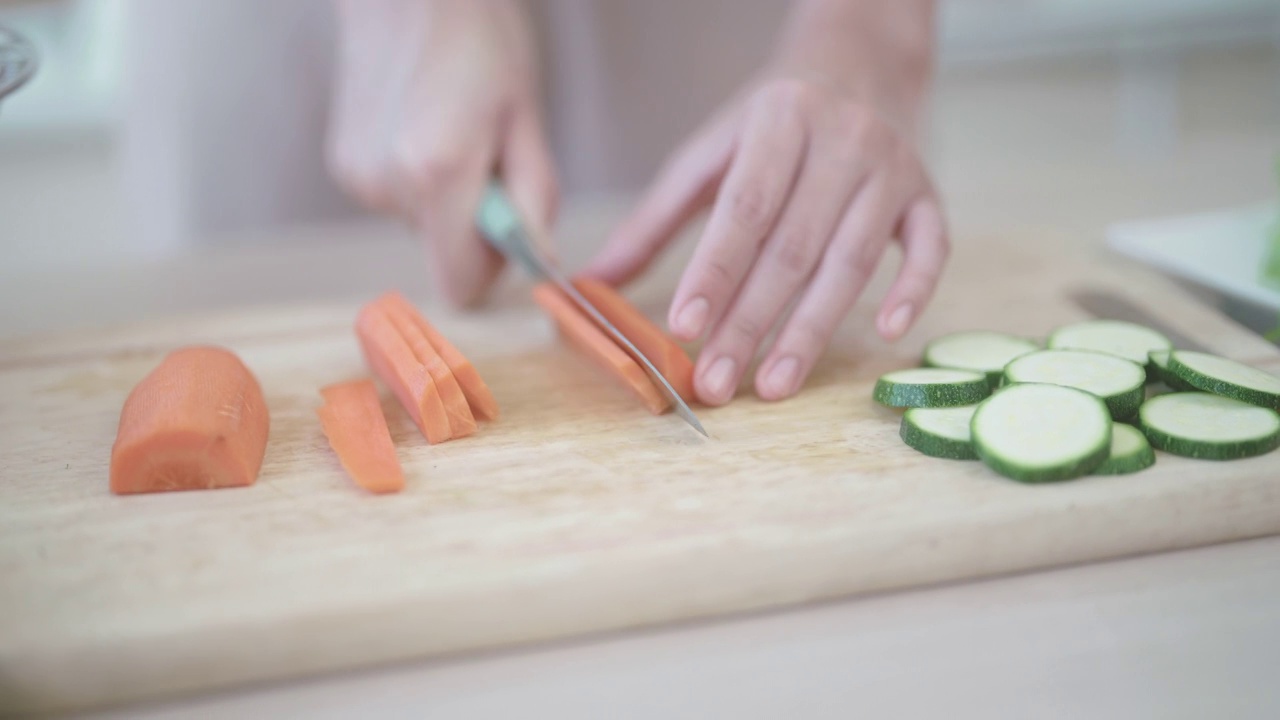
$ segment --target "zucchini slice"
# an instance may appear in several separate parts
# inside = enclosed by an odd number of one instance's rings
[[[1164,350],[1149,352],[1150,363],[1148,367],[1153,369],[1157,380],[1161,382],[1171,390],[1178,392],[1193,391],[1197,389],[1187,384],[1171,372],[1168,367],[1170,355],[1174,351]]]
[[[1139,414],[1141,428],[1151,444],[1157,449],[1186,457],[1215,460],[1233,460],[1264,454],[1280,446],[1280,416],[1274,411],[1228,397],[1202,392],[1185,392],[1158,396],[1144,403]]]
[[[970,424],[977,405],[967,405],[958,407],[938,408],[913,408],[905,411],[900,428],[900,435],[905,444],[928,456],[947,459],[966,460],[978,459],[971,442]]]
[[[887,373],[879,378],[874,389],[873,397],[877,402],[890,407],[946,407],[973,404],[988,396],[991,391],[985,374],[973,371],[937,368],[912,368]]]
[[[1096,396],[1078,389],[1058,385],[1029,383],[1006,387],[979,405],[971,421],[972,442],[977,456],[996,472],[1018,481],[1032,483],[1066,480],[1088,474],[1106,460],[1110,450],[1113,422],[1105,404]]]
[[[1069,349],[1090,350],[1118,356],[1148,368],[1153,380],[1158,378],[1150,366],[1150,352],[1158,350],[1172,350],[1173,346],[1169,339],[1159,332],[1137,324],[1114,320],[1093,320],[1065,326],[1057,329],[1049,337],[1047,347],[1054,349]]]
[[[1190,351],[1175,351],[1170,356],[1169,369],[1180,381],[1196,389],[1233,398],[1248,403],[1280,411],[1280,378],[1256,368],[1235,361],[1205,353]]]
[[[1039,345],[1027,339],[990,331],[966,331],[946,335],[929,343],[924,350],[924,366],[931,367],[963,369],[985,373],[993,388],[999,384],[1004,366],[1013,358],[1039,349]]]
[[[1138,428],[1122,423],[1115,423],[1112,430],[1112,439],[1109,456],[1093,473],[1097,475],[1109,475],[1134,473],[1152,466],[1156,460],[1155,453],[1147,439]]]
[[[1115,420],[1127,420],[1135,415],[1145,396],[1146,373],[1141,366],[1114,355],[1082,350],[1042,350],[1025,355],[1010,362],[1005,369],[1005,384],[1030,383],[1046,383],[1076,388],[1096,395],[1104,401]]]

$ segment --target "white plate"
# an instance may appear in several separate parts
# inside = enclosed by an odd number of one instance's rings
[[[1269,249],[1271,233],[1280,216],[1280,210],[1274,204],[1256,207],[1179,217],[1121,223],[1107,228],[1107,245],[1121,254],[1153,266],[1172,275],[1206,286],[1232,298],[1280,311],[1280,289],[1263,284],[1261,277],[1262,266]]]

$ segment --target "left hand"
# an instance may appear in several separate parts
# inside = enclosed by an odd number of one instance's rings
[[[796,394],[871,277],[891,239],[902,242],[904,261],[876,316],[877,330],[888,341],[902,337],[929,302],[948,254],[948,240],[937,194],[915,148],[876,107],[821,81],[792,76],[760,81],[675,153],[632,215],[618,228],[587,272],[608,282],[621,284],[642,271],[696,213],[712,205],[709,222],[673,297],[668,322],[673,335],[686,342],[708,337],[695,369],[695,386],[699,399],[710,406],[729,402],[767,333],[793,304],[755,378],[758,396],[771,401]]]

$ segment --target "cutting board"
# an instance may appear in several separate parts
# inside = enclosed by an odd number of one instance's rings
[[[86,707],[500,646],[809,602],[837,597],[1280,533],[1280,453],[1228,464],[1161,456],[1155,469],[1136,475],[1029,487],[1000,478],[977,463],[929,459],[901,445],[896,414],[869,401],[873,379],[888,369],[915,364],[928,337],[977,326],[1035,336],[1090,315],[1074,299],[1083,293],[1144,314],[1180,339],[1279,372],[1277,350],[1141,268],[1085,252],[1054,257],[1044,245],[1019,236],[962,242],[932,307],[906,341],[887,347],[872,333],[873,302],[859,305],[801,395],[784,403],[760,403],[749,390],[727,407],[701,412],[712,439],[703,441],[673,416],[649,417],[627,395],[558,343],[549,325],[525,302],[506,302],[480,315],[427,311],[472,358],[504,406],[504,419],[463,440],[427,447],[399,407],[385,403],[409,487],[397,496],[373,497],[354,489],[328,451],[314,413],[320,385],[364,374],[350,326],[358,303],[259,308],[10,343],[0,349],[0,693],[7,710]],[[271,441],[259,483],[244,489],[115,498],[106,491],[109,450],[123,397],[169,348],[187,342],[221,343],[236,350],[262,381],[271,413]],[[638,298],[656,314],[662,292]],[[887,277],[879,277],[867,297],[880,297]]]

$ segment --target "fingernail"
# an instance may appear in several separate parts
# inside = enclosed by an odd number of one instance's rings
[[[886,325],[886,329],[890,335],[896,338],[905,333],[912,319],[913,309],[912,304],[908,302],[897,307],[888,318]]]
[[[733,359],[728,357],[721,357],[714,362],[705,373],[704,380],[711,398],[717,400],[727,400],[732,394],[732,387],[736,365]]]
[[[709,303],[704,297],[698,297],[685,304],[676,316],[673,331],[687,339],[694,339],[700,336],[704,329],[709,311]]]
[[[791,393],[796,382],[799,370],[799,363],[794,357],[787,357],[775,363],[767,373],[764,379],[765,389],[770,396],[775,398],[787,396]]]

